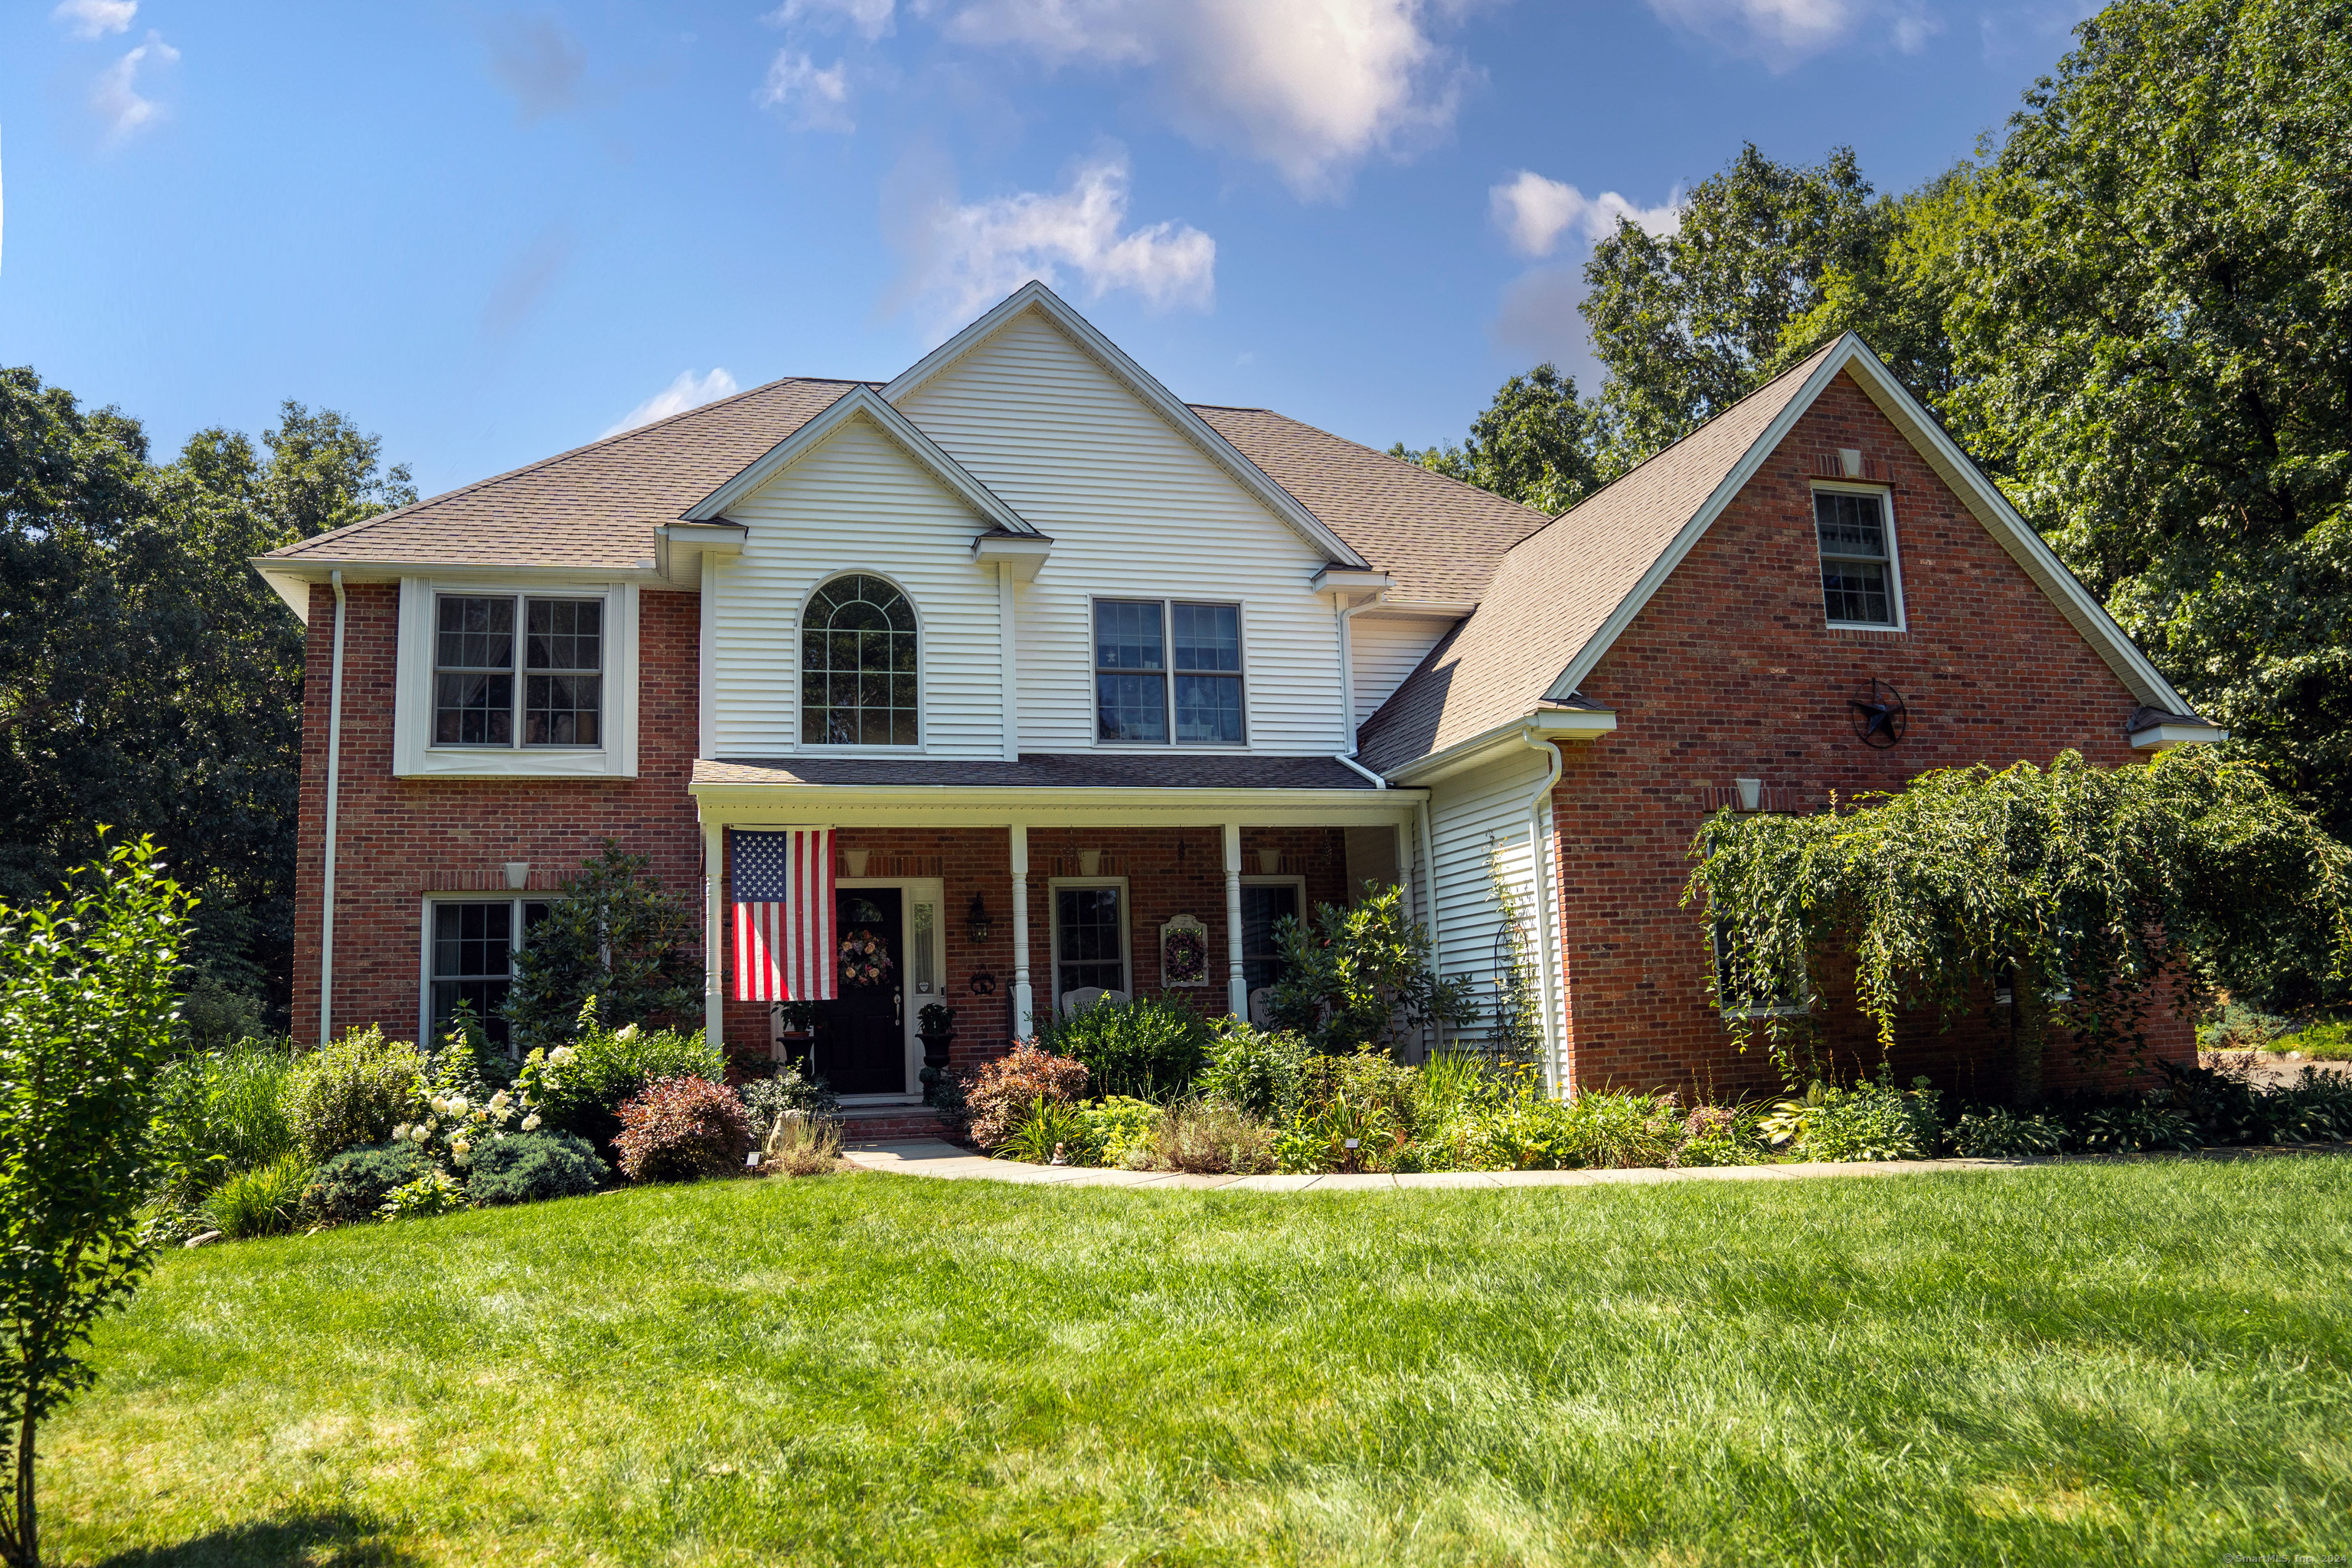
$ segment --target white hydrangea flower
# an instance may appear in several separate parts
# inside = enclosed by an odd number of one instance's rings
[[[414,1143],[421,1145],[429,1141],[430,1129],[423,1124],[410,1128],[408,1135]]]
[[[395,1126],[391,1136],[394,1141],[405,1141],[408,1136],[409,1128],[407,1123],[404,1122]]]
[[[639,1026],[632,1022],[615,1032],[614,1039],[626,1041],[635,1039],[639,1033]]]
[[[437,1094],[431,1097],[428,1100],[429,1109],[436,1115],[446,1113],[448,1108],[446,1100]]]
[[[488,1103],[493,1110],[504,1109],[509,1102],[510,1097],[507,1090],[500,1089],[494,1093]]]
[[[446,1103],[446,1109],[450,1113],[461,1116],[467,1113],[470,1107],[467,1097],[461,1094],[448,1097]]]
[[[556,1048],[548,1058],[551,1064],[558,1066],[569,1065],[574,1058],[575,1055],[574,1049],[567,1045]]]
[[[525,1117],[521,1123],[521,1131],[530,1131],[537,1130],[541,1124],[541,1118],[536,1112]]]

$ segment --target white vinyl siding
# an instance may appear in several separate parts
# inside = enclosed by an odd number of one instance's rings
[[[994,570],[971,561],[971,540],[987,527],[869,421],[858,416],[728,512],[749,529],[741,553],[709,574],[715,578],[712,755],[738,759],[792,754],[798,743],[800,617],[817,585],[842,572],[867,573],[885,578],[906,595],[918,618],[921,753],[935,756],[997,758],[1003,753],[998,605]],[[813,751],[837,755],[862,748],[816,747]]]
[[[1431,790],[1430,826],[1437,866],[1434,885],[1439,921],[1439,973],[1471,977],[1482,1019],[1462,1034],[1465,1041],[1486,1041],[1500,970],[1502,911],[1488,873],[1490,847],[1525,915],[1531,922],[1538,911],[1529,852],[1528,804],[1547,771],[1543,757],[1531,750],[1439,781]],[[1527,929],[1531,963],[1539,961],[1533,924]],[[1561,948],[1555,911],[1550,949],[1556,955]]]
[[[1451,619],[1433,617],[1396,617],[1359,615],[1349,622],[1349,641],[1352,657],[1356,721],[1360,726],[1372,716],[1454,624]]]
[[[1314,595],[1310,581],[1326,558],[1053,326],[1034,313],[1023,315],[900,401],[901,411],[1055,543],[1038,579],[1018,590],[1022,752],[1080,751],[1096,748],[1090,599],[1132,595],[1242,604],[1244,629],[1247,749],[1286,754],[1331,754],[1348,745],[1339,699],[1338,632],[1328,603]]]

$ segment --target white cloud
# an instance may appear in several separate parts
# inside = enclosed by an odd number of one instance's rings
[[[1671,233],[1678,225],[1681,211],[1678,193],[1658,207],[1643,208],[1613,190],[1588,198],[1578,187],[1521,169],[1507,183],[1490,187],[1490,213],[1516,251],[1535,258],[1551,254],[1563,234],[1576,229],[1589,242],[1596,242],[1613,234],[1622,219],[1654,235]]]
[[[698,376],[690,369],[680,373],[668,386],[639,405],[602,434],[605,438],[681,413],[738,392],[738,385],[729,371],[716,366],[705,375]]]
[[[1927,13],[1921,0],[1648,0],[1651,9],[1662,18],[1739,53],[1753,54],[1775,72],[1785,70],[1875,26],[1884,26],[1888,38],[1904,53],[1917,53],[1942,24]]]
[[[773,26],[790,26],[805,20],[838,18],[845,21],[867,41],[876,40],[892,30],[895,0],[786,0],[782,5],[765,19]]]
[[[90,108],[107,123],[109,142],[121,142],[154,120],[162,113],[159,104],[138,92],[138,79],[142,66],[152,60],[156,66],[167,66],[179,60],[180,53],[152,29],[142,43],[131,48],[99,76],[89,98]]]
[[[63,0],[51,13],[52,19],[68,26],[75,37],[89,40],[126,32],[135,17],[138,6],[137,0]]]
[[[1350,164],[1373,151],[1392,151],[1451,124],[1466,68],[1424,32],[1424,0],[970,0],[950,16],[946,32],[960,41],[1024,50],[1052,68],[1074,64],[1111,70],[1138,69],[1151,76],[1173,123],[1191,140],[1265,161],[1301,195],[1334,195]],[[1462,9],[1462,0],[1438,0],[1447,13]]]
[[[941,323],[957,325],[1034,277],[1057,287],[1071,275],[1092,299],[1115,291],[1133,292],[1156,310],[1175,307],[1208,310],[1213,300],[1214,240],[1198,229],[1168,222],[1122,231],[1128,210],[1129,165],[1123,154],[1113,153],[1078,166],[1065,192],[1027,193],[970,204],[939,201],[911,242],[916,248],[911,290],[935,301]]]
[[[855,123],[848,111],[849,94],[845,61],[836,61],[831,68],[820,69],[808,54],[789,48],[781,49],[772,62],[758,100],[762,106],[785,110],[798,128],[847,133],[855,131]]]

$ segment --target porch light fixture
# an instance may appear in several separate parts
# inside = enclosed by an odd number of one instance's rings
[[[988,941],[992,931],[992,923],[982,897],[978,891],[971,898],[967,915],[970,940],[976,944]]]

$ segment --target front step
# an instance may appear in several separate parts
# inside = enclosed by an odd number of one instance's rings
[[[885,1142],[925,1139],[957,1140],[961,1130],[934,1109],[923,1106],[885,1106],[848,1107],[839,1112],[843,1143]]]

